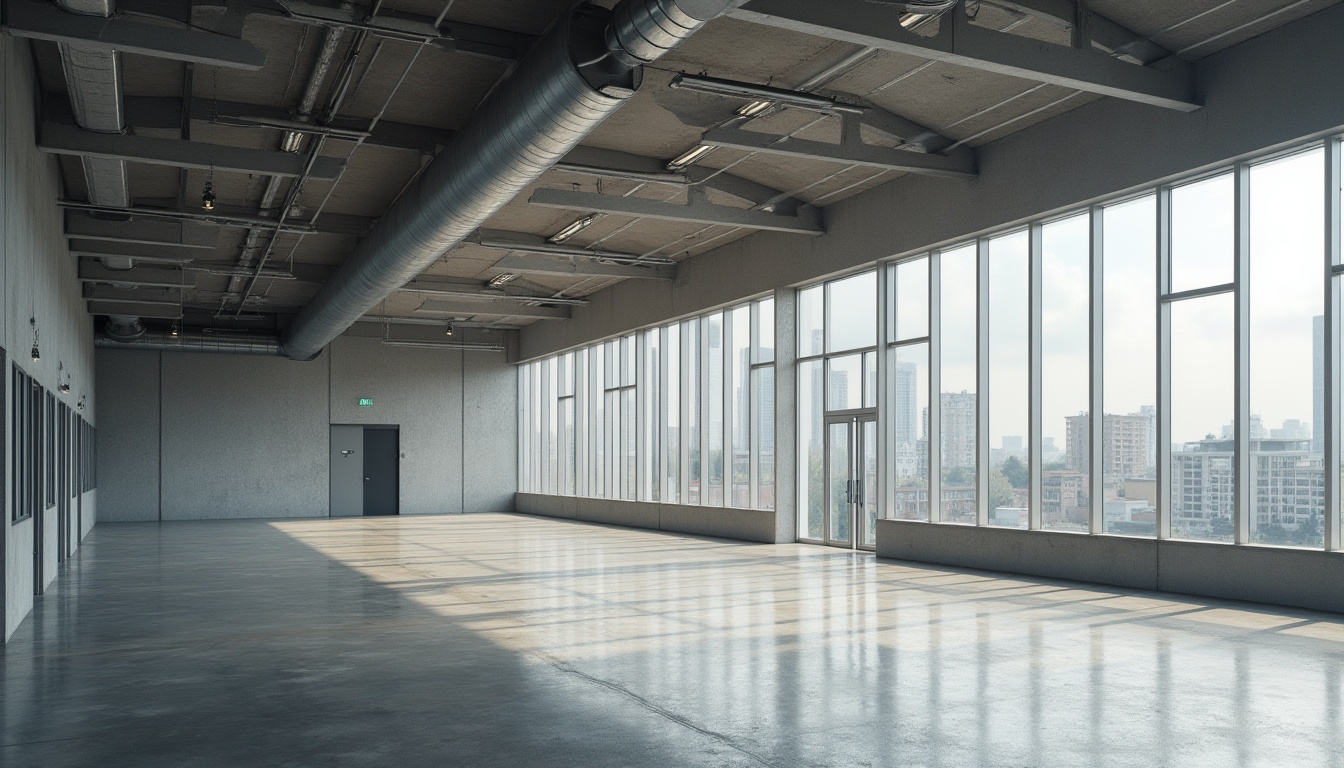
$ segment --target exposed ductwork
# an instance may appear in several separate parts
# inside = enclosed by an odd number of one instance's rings
[[[126,130],[122,96],[120,56],[115,50],[72,43],[59,43],[59,51],[75,120],[79,127],[88,131],[119,134]],[[91,202],[97,205],[127,207],[130,203],[126,162],[119,160],[84,156],[82,163]],[[56,0],[56,5],[66,12],[79,15],[109,17],[116,10],[113,0]]]
[[[705,24],[745,0],[623,0],[613,11],[585,4],[564,15],[535,45],[510,79],[486,100],[455,140],[444,150],[383,217],[281,337],[284,355],[306,361],[391,293],[404,285],[469,235],[550,168],[624,103],[639,88],[641,65],[657,60]]]
[[[213,331],[194,329],[180,329],[175,336],[171,330],[159,328],[145,329],[142,325],[140,335],[126,339],[114,334],[114,320],[110,320],[101,333],[95,339],[95,346],[106,348],[159,351],[270,356],[280,356],[280,346],[278,338],[273,334],[262,334],[231,331]]]

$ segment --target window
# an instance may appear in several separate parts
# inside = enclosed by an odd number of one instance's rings
[[[1091,377],[1090,372],[1090,285],[1090,214],[1082,213],[1041,227],[1041,380],[1042,440],[1039,455],[1031,458],[1040,464],[1040,504],[1041,528],[1057,530],[1088,531],[1090,527],[1091,470],[1089,458]],[[1027,467],[1021,459],[1002,470],[1014,490],[1027,487]]]
[[[940,365],[939,421],[941,468],[940,521],[973,524],[976,520],[977,498],[976,483],[977,471],[978,309],[977,246],[972,244],[939,254],[940,278]]]
[[[988,239],[987,247],[989,285],[988,350],[989,462],[987,483],[980,487],[989,493],[987,505],[990,525],[1024,528],[1028,525],[1025,473],[1029,404],[1029,239],[1025,231]]]
[[[656,328],[648,329],[520,366],[520,489],[526,492],[751,508],[774,508],[774,302],[764,299]]]

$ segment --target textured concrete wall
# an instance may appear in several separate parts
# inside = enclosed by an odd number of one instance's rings
[[[765,543],[780,543],[794,540],[794,532],[790,526],[780,524],[780,519],[791,515],[765,510],[749,510],[717,508],[648,502],[584,498],[525,493],[517,493],[514,498],[514,509],[520,513],[655,530],[660,530]]]
[[[250,517],[313,517],[326,515],[328,486],[327,359],[303,363],[278,358],[177,353],[161,353],[161,398],[160,507],[162,520],[220,519]]]
[[[208,519],[259,517],[323,517],[329,514],[330,424],[398,425],[401,443],[401,513],[432,514],[511,510],[516,483],[516,370],[502,354],[388,347],[356,330],[335,340],[322,357],[307,364],[272,358],[101,349],[97,356],[108,417],[101,436],[99,461],[104,521]],[[361,397],[373,397],[373,408],[358,407]]]
[[[1344,584],[1344,558],[1337,553],[1257,546],[1237,546],[1222,544],[968,526],[897,520],[877,521],[877,557],[1186,594],[1285,605],[1344,613],[1344,590],[1325,586]]]
[[[100,423],[97,451],[98,489],[103,500],[102,520],[108,522],[157,521],[160,515],[159,478],[160,436],[160,357],[158,353],[142,351],[116,351],[99,349],[96,353],[99,400],[108,403]]]
[[[438,514],[461,511],[460,430],[449,425],[461,425],[461,378],[462,352],[384,347],[378,339],[339,337],[330,346],[331,386],[330,424],[399,425],[402,477],[415,482],[402,481],[400,492],[401,514]],[[373,397],[374,407],[358,407],[360,397]]]
[[[61,194],[55,157],[35,150],[36,89],[30,49],[27,42],[0,35],[0,342],[10,358],[49,391],[57,391],[63,373],[72,390],[59,398],[73,407],[83,395],[87,400],[81,415],[93,423],[96,399],[93,389],[92,323],[84,308],[73,259],[69,256],[63,232],[62,214],[55,201]],[[9,429],[4,429],[3,493],[4,522],[0,527],[0,542],[4,557],[4,592],[3,637],[8,638],[33,607],[34,521],[30,519],[12,526]],[[44,528],[48,533],[44,556],[44,582],[49,583],[57,577],[55,508],[44,514]],[[8,364],[3,372],[3,423],[7,424],[13,395]],[[42,359],[33,363],[29,354],[33,339],[29,318],[36,319]],[[85,519],[96,519],[96,497],[88,494]]]
[[[680,263],[675,282],[628,280],[592,295],[590,305],[574,308],[572,322],[533,324],[522,331],[519,360],[529,360],[596,340],[866,265],[874,260],[918,251],[1163,181],[1201,168],[1212,167],[1283,144],[1344,129],[1344,99],[1325,97],[1339,92],[1339,73],[1344,70],[1344,5],[1335,6],[1204,59],[1195,66],[1205,108],[1189,114],[1110,98],[1098,100],[980,148],[980,177],[971,183],[909,175],[825,209],[826,235],[817,238],[771,233],[756,234]]]

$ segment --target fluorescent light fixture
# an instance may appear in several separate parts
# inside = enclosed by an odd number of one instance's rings
[[[589,227],[599,219],[601,214],[593,213],[575,221],[550,238],[550,242],[557,243],[563,243],[578,233]]]
[[[794,107],[823,112],[843,112],[861,114],[866,110],[861,106],[838,101],[833,98],[800,91],[725,79],[679,74],[670,82],[670,87],[721,96],[749,98],[754,101],[738,111],[739,116],[745,110],[755,107],[757,111],[765,110],[764,106],[756,107],[757,101],[775,102]]]
[[[515,280],[518,276],[515,274],[501,274],[491,279],[488,284],[491,287],[497,287],[502,286]]]
[[[622,264],[657,265],[675,264],[674,260],[663,257],[642,257],[638,255],[598,250],[590,250],[574,246],[566,246],[547,241],[535,242],[526,242],[497,238],[484,237],[479,240],[480,246],[501,250],[571,257]]]
[[[667,168],[674,170],[679,170],[689,166],[697,162],[702,159],[715,149],[716,147],[701,144],[680,155],[668,163]]]
[[[768,100],[755,100],[741,107],[737,110],[737,115],[744,117],[753,117],[769,109],[774,103]]]

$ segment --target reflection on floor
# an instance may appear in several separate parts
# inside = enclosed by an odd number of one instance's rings
[[[3,651],[0,764],[19,766],[1142,766],[1344,766],[1344,618],[875,561],[868,555],[802,545],[750,545],[515,516],[475,515],[464,517],[103,525]]]

